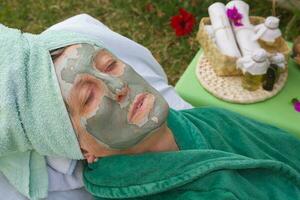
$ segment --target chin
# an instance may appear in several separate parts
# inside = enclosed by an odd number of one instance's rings
[[[153,124],[153,129],[156,129],[160,127],[166,122],[168,115],[169,111],[169,107],[166,101],[163,98],[163,101],[159,103],[155,104],[154,105],[153,109],[152,109],[151,113],[149,113],[148,121],[152,123],[150,124]]]

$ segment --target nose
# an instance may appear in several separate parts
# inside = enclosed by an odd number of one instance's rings
[[[108,87],[111,92],[115,94],[118,92],[116,91],[122,91],[123,89],[126,85],[127,84],[120,79],[121,78],[111,76],[104,73],[98,72],[97,73],[96,71],[95,76],[98,78],[105,82],[105,83]]]
[[[104,81],[108,88],[108,96],[113,99],[120,103],[124,102],[127,98],[130,90],[126,82],[125,82],[121,79],[120,78],[111,76],[104,73],[98,72],[96,72],[95,76],[103,81]]]
[[[127,97],[129,93],[130,90],[128,86],[126,85],[121,89],[117,89],[116,94],[116,98],[115,96],[116,101],[120,103],[124,101]]]

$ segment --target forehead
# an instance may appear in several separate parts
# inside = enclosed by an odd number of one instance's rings
[[[99,49],[94,52],[94,56],[93,57],[98,60],[98,59],[105,60],[112,58],[110,57],[114,57],[116,56],[112,55],[113,54],[106,49],[104,48],[101,49]]]
[[[80,73],[93,73],[94,70],[92,65],[93,59],[96,55],[98,59],[104,60],[107,59],[113,55],[107,50],[101,47],[94,46],[89,44],[81,44],[79,45],[71,46],[66,49],[64,58],[63,67],[61,67],[61,78],[68,83],[73,83],[77,74]]]

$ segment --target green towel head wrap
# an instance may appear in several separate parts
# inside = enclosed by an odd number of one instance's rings
[[[74,159],[80,159],[82,157],[79,145],[61,95],[54,68],[49,51],[45,45],[44,40],[38,35],[23,33],[15,29],[12,29],[0,26],[1,42],[1,48],[0,46],[1,58],[0,88],[1,94],[1,123],[5,129],[1,129],[1,139],[6,139],[1,141],[1,149],[7,149],[3,155],[0,150],[0,156],[20,151],[33,150],[37,151],[40,155],[53,155],[62,156]]]
[[[0,24],[0,120],[0,170],[15,188],[24,195],[31,199],[37,199],[46,197],[48,193],[48,178],[44,155],[57,156],[61,156],[73,159],[84,159],[79,144],[63,100],[57,79],[54,66],[49,51],[62,47],[77,43],[83,43],[98,44],[97,41],[83,35],[66,32],[51,31],[36,35],[25,33],[21,33],[19,30],[8,28]]]

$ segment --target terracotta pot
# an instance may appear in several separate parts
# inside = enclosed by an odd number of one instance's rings
[[[295,63],[296,62],[299,66],[300,64],[300,36],[298,36],[295,41],[293,46],[293,50],[292,57]]]

